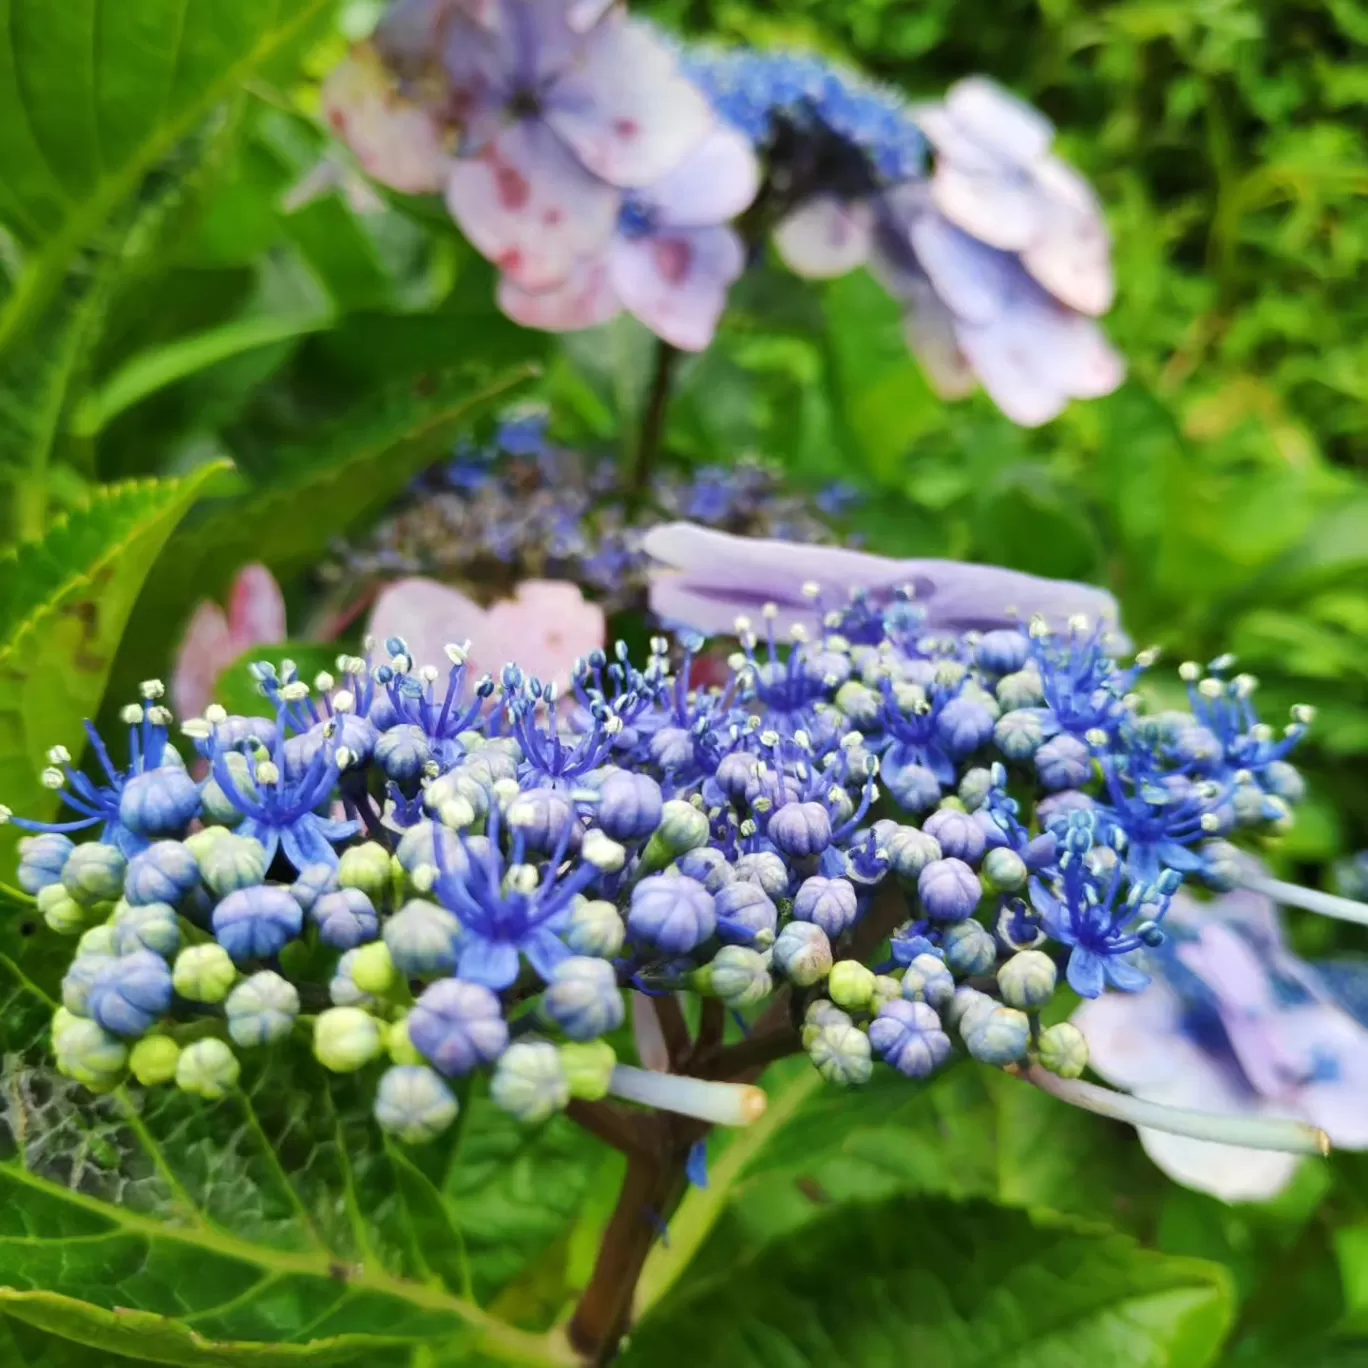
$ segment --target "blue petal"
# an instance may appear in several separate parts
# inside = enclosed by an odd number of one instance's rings
[[[1203,867],[1202,857],[1194,851],[1175,842],[1166,840],[1159,843],[1157,853],[1159,860],[1166,866],[1182,873],[1196,872]]]
[[[531,965],[544,982],[549,982],[557,966],[572,954],[556,935],[549,930],[539,929],[530,933],[522,942],[521,949]]]
[[[470,937],[462,948],[457,971],[457,977],[500,991],[512,985],[519,975],[519,958],[517,950],[511,944],[482,938]]]
[[[1123,992],[1139,992],[1148,986],[1151,980],[1148,974],[1124,957],[1112,956],[1103,960],[1103,972],[1107,982],[1112,987]],[[1072,984],[1072,962],[1070,968],[1070,981]]]
[[[699,1140],[690,1149],[686,1165],[686,1175],[691,1185],[705,1190],[708,1186],[707,1153],[707,1140]]]
[[[1081,946],[1075,946],[1070,955],[1066,976],[1071,987],[1081,996],[1087,998],[1098,998],[1105,987],[1105,965],[1102,957]]]

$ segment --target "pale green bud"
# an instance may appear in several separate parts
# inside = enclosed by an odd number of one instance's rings
[[[1006,847],[996,847],[986,853],[980,866],[979,877],[988,893],[1016,892],[1025,887],[1028,879],[1028,870],[1020,855]]]
[[[1083,1033],[1070,1022],[1062,1022],[1042,1030],[1039,1040],[1038,1048],[1040,1065],[1051,1072],[1066,1079],[1075,1079],[1081,1076],[1087,1066],[1089,1054],[1087,1043]]]
[[[598,1101],[607,1095],[617,1059],[613,1047],[602,1039],[580,1043],[567,1043],[559,1046],[560,1059],[571,1097],[587,1101]]]
[[[128,1059],[128,1047],[91,1020],[73,1018],[57,1029],[55,1022],[54,1046],[59,1071],[94,1092],[106,1092],[117,1086],[123,1078]]]
[[[698,971],[707,985],[706,991],[710,991],[730,1007],[737,1010],[754,1005],[769,995],[773,985],[768,969],[768,961],[765,955],[747,947],[736,945],[723,946],[709,965]]]
[[[209,825],[183,838],[181,843],[190,853],[201,868],[210,851],[221,841],[232,836],[232,832],[219,825]]]
[[[397,1065],[414,1065],[423,1063],[422,1057],[410,1040],[407,1015],[390,1024],[385,1034],[385,1048],[392,1062]]]
[[[91,908],[101,903],[112,902],[120,897],[128,861],[117,847],[103,842],[94,842],[74,847],[62,868],[61,883],[72,900],[85,907]]]
[[[997,970],[997,977],[1003,1000],[1008,1006],[1026,1011],[1039,1009],[1049,1001],[1055,990],[1057,975],[1056,967],[1050,956],[1040,950],[1027,950],[1016,953]]]
[[[868,1009],[875,990],[875,974],[867,967],[855,959],[836,962],[829,973],[828,991],[833,1002],[847,1011],[860,1011]]]
[[[97,956],[116,956],[118,952],[117,947],[117,932],[112,924],[101,924],[86,931],[81,937],[77,945],[76,958]]]
[[[340,1073],[354,1072],[378,1057],[383,1049],[382,1023],[359,1007],[334,1007],[325,1010],[316,1018],[313,1049],[316,1058],[329,1070]]]
[[[299,994],[294,985],[274,971],[265,970],[252,975],[233,989],[225,1005],[229,1032],[238,1046],[249,1047],[271,1044],[287,1038],[292,1031],[300,1010]]]
[[[570,1100],[570,1088],[560,1054],[555,1046],[543,1041],[511,1043],[498,1060],[490,1085],[490,1095],[495,1104],[526,1124],[538,1124],[564,1108]]]
[[[800,987],[809,987],[821,981],[832,970],[833,958],[830,942],[824,931],[813,923],[793,921],[783,927],[775,942],[772,953],[772,964],[790,981]]]
[[[622,915],[613,903],[605,900],[588,900],[580,898],[573,904],[562,938],[573,953],[612,960],[620,951],[625,939],[625,925]]]
[[[217,1101],[237,1085],[240,1075],[240,1064],[230,1047],[221,1039],[207,1038],[194,1042],[183,1049],[178,1060],[175,1076],[176,1085],[182,1090],[210,1101]]]
[[[381,1129],[409,1144],[423,1143],[446,1131],[456,1119],[459,1109],[457,1101],[444,1080],[426,1064],[393,1066],[379,1080],[374,1105],[374,1115]]]
[[[965,1045],[971,1056],[983,1063],[1002,1066],[1019,1061],[1025,1057],[1029,1043],[1029,1018],[1022,1012],[1014,1008],[996,1005],[975,1015],[967,1028],[962,1020],[961,1031]]]
[[[898,979],[889,975],[875,975],[871,998],[868,1009],[872,1015],[877,1015],[884,1003],[896,1000],[902,995],[902,985]]]
[[[173,969],[173,985],[177,994],[190,1001],[208,1004],[224,1002],[237,978],[237,970],[227,952],[216,941],[183,949],[176,959]]]
[[[230,833],[211,844],[203,858],[198,858],[203,882],[217,897],[222,898],[239,889],[256,886],[264,880],[268,864],[265,848],[255,838],[234,835]]]
[[[815,1033],[805,1047],[819,1073],[826,1082],[840,1086],[860,1085],[868,1081],[872,1071],[871,1045],[868,1036],[850,1023],[833,1020],[824,1025],[811,1028]]]
[[[174,1040],[164,1035],[150,1035],[137,1042],[129,1056],[130,1071],[142,1086],[151,1087],[171,1082],[175,1078],[182,1049]]]
[[[72,1013],[65,1006],[58,1006],[54,1012],[51,1025],[51,1037],[55,1048],[57,1048],[62,1034],[74,1024],[84,1019]]]
[[[382,940],[356,947],[350,965],[350,978],[362,992],[377,996],[385,995],[398,982],[398,973],[388,946]]]
[[[86,930],[93,915],[99,915],[98,911],[90,909],[76,902],[61,883],[54,883],[40,889],[36,897],[37,907],[49,929],[60,935],[78,935]]]
[[[391,886],[391,857],[384,847],[375,842],[367,842],[359,846],[348,848],[341,854],[338,872],[339,887],[357,889],[366,894],[377,908],[381,907]]]
[[[662,868],[678,856],[706,844],[710,834],[708,818],[702,810],[683,800],[675,799],[663,803],[660,825],[647,843],[644,853],[644,861],[650,869]]]

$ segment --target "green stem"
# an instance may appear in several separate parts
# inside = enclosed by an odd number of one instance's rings
[[[674,367],[681,353],[673,346],[663,340],[657,342],[655,367],[641,428],[636,446],[628,492],[633,501],[640,501],[647,492],[663,436],[666,413],[670,396]]]

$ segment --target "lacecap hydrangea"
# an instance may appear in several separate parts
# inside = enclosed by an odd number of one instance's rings
[[[1145,714],[1135,688],[1154,656],[1117,660],[1108,624],[1079,618],[1054,631],[1042,620],[984,632],[930,631],[914,596],[895,593],[881,607],[858,595],[780,641],[768,606],[742,622],[725,684],[701,687],[692,674],[702,637],[656,638],[639,664],[622,645],[583,660],[563,692],[508,664],[497,678],[472,679],[460,644],[441,662],[418,662],[393,638],[306,682],[288,662],[256,667],[262,706],[249,717],[214,706],[175,727],[154,680],[126,714],[127,748],[91,744],[100,778],[84,778],[59,746],[44,777],[76,816],[50,824],[2,813],[26,832],[19,877],[51,929],[75,942],[51,1034],[58,1068],[97,1092],[134,1080],[217,1098],[235,1086],[251,1055],[307,1041],[321,1068],[373,1078],[376,1123],[406,1141],[426,1140],[453,1122],[460,1079],[485,1072],[494,1102],[528,1122],[609,1096],[735,1125],[764,1107],[754,1072],[769,1059],[804,1050],[831,1086],[858,1086],[879,1070],[922,1079],[961,1054],[1088,1100],[1085,1043],[1073,1025],[1041,1023],[1061,983],[1086,998],[1146,988],[1136,951],[1157,944],[1179,885],[1227,887],[1240,868],[1230,844],[1281,830],[1300,789],[1285,756],[1309,720],[1301,711],[1279,738],[1253,714],[1251,679],[1188,666],[1190,710]],[[659,1064],[649,1019],[683,993],[698,997],[707,1043],[668,1073],[639,1068],[623,1026],[632,1007],[641,1062]]]

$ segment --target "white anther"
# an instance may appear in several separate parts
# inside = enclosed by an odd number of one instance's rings
[[[212,726],[217,726],[227,721],[229,715],[226,709],[220,704],[214,703],[205,708],[204,719]]]
[[[40,773],[39,780],[43,787],[52,790],[60,790],[64,785],[65,777],[62,771],[53,767],[47,767]]]
[[[1201,666],[1195,661],[1185,661],[1178,666],[1178,674],[1184,682],[1192,683],[1198,680],[1202,674]]]
[[[145,700],[157,700],[165,695],[165,687],[164,682],[156,678],[143,681],[140,685],[140,693]]]
[[[347,690],[340,690],[333,695],[331,702],[332,711],[336,714],[347,714],[354,710],[356,702],[354,694]]]
[[[47,761],[54,766],[61,766],[71,762],[71,754],[65,746],[58,745],[50,748],[47,753]]]
[[[144,719],[144,712],[141,706],[136,704],[124,706],[120,711],[120,720],[127,725],[134,726],[141,724]]]
[[[280,772],[278,767],[272,760],[258,761],[254,777],[257,783],[272,785],[278,784],[280,780]]]
[[[453,666],[463,666],[467,661],[470,643],[468,641],[462,644],[449,643],[442,647],[446,656]]]
[[[329,693],[334,687],[336,682],[334,676],[330,673],[326,671],[321,671],[315,676],[314,683],[314,688],[321,693]]]

